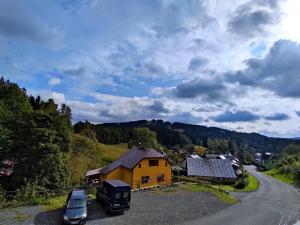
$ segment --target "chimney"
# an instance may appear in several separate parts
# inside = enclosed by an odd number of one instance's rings
[[[138,149],[143,150],[145,149],[144,145],[142,143],[138,143]]]

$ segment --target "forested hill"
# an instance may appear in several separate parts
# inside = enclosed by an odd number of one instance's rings
[[[186,145],[193,144],[207,146],[214,143],[214,141],[226,141],[229,149],[241,149],[249,151],[261,151],[278,152],[291,143],[300,143],[299,140],[280,138],[270,138],[257,133],[242,133],[223,129],[214,127],[209,127],[198,125],[194,125],[175,122],[176,123],[165,122],[161,120],[154,120],[150,121],[145,120],[135,121],[120,123],[108,123],[95,125],[95,130],[100,141],[108,143],[125,142],[133,127],[146,127],[156,132],[159,143],[169,148],[172,148],[179,145]]]

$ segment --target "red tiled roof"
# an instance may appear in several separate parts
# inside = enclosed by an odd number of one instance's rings
[[[142,160],[145,158],[166,158],[162,154],[151,148],[132,148],[134,149],[130,149],[123,155],[117,160],[113,162],[99,171],[99,173],[101,173],[106,174],[119,167],[120,166],[124,167],[128,169],[131,169],[136,165]]]

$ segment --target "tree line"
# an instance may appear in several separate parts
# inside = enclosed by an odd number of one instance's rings
[[[112,129],[107,127],[95,126],[88,122],[81,122],[72,127],[72,112],[70,107],[65,104],[59,106],[53,99],[43,100],[38,96],[36,97],[28,95],[25,89],[20,88],[17,84],[5,79],[1,76],[0,81],[0,170],[4,167],[3,161],[8,161],[13,162],[13,173],[10,177],[0,176],[0,189],[11,191],[38,188],[38,190],[62,190],[75,185],[81,185],[84,181],[85,174],[88,170],[103,167],[101,156],[101,147],[99,142],[112,144],[125,142],[129,143],[129,147],[137,146],[141,143],[146,147],[159,148],[155,133],[146,128],[139,128],[133,129],[130,133],[126,132],[121,128],[116,128]]]
[[[292,144],[288,146],[280,153],[280,154],[274,166],[275,171],[279,174],[281,174],[287,177],[292,181],[299,185],[300,185],[300,145]]]
[[[72,113],[70,107],[64,104],[58,106],[53,99],[43,100],[39,97],[29,96],[25,89],[20,88],[17,84],[4,79],[2,76],[0,79],[0,167],[4,160],[8,160],[13,163],[13,173],[11,177],[0,176],[0,188],[7,190],[17,190],[27,186],[36,187],[49,190],[63,189],[72,185],[81,183],[87,170],[99,167],[101,162],[101,155],[97,148],[98,143],[95,133],[88,132],[74,133],[72,125]]]
[[[296,143],[294,144],[300,143],[300,141],[282,138],[272,138],[261,135],[257,133],[243,133],[212,127],[207,127],[199,125],[195,125],[180,123],[172,123],[161,120],[153,120],[149,121],[145,120],[141,120],[137,121],[133,121],[121,123],[90,124],[89,122],[80,122],[74,125],[76,131],[76,129],[80,130],[80,127],[89,126],[93,129],[96,134],[98,141],[108,144],[113,144],[126,142],[130,139],[134,128],[147,128],[157,134],[157,142],[169,149],[175,149],[179,148],[192,149],[192,145],[199,145],[210,149],[212,153],[223,153],[227,151],[236,152],[236,151],[255,152],[270,152],[277,153],[290,144]]]

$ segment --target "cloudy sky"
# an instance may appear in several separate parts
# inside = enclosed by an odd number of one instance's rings
[[[0,0],[0,74],[6,78],[18,83],[33,95],[40,95],[44,98],[54,98],[59,104],[64,102],[72,108],[74,122],[81,120],[89,120],[96,123],[158,118],[166,120],[213,126],[244,132],[257,132],[270,136],[291,137],[300,136],[300,0],[206,0],[55,0],[49,1],[27,0]]]

